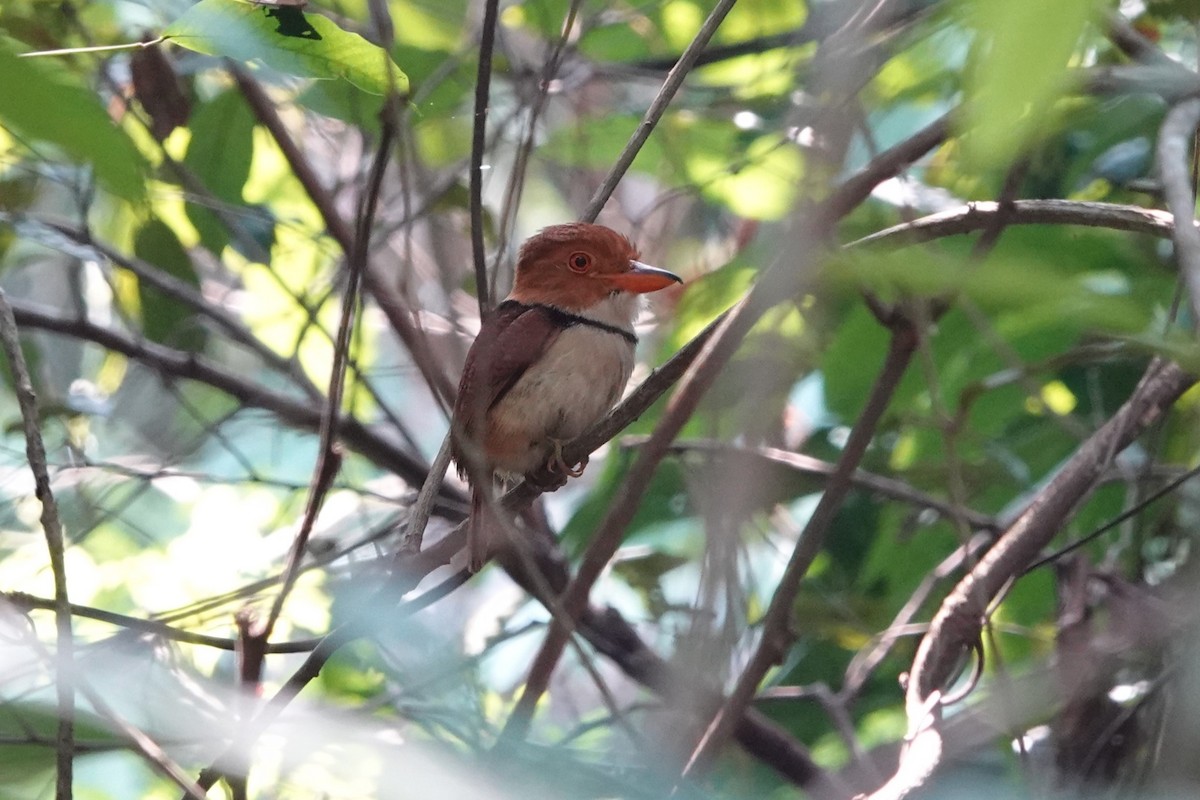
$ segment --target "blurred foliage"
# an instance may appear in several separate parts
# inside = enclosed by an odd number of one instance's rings
[[[358,613],[387,566],[421,474],[447,430],[444,408],[423,369],[454,382],[476,321],[466,170],[471,147],[480,6],[461,0],[388,0],[395,41],[380,48],[368,0],[312,0],[304,9],[226,0],[5,1],[0,9],[0,282],[19,310],[66,532],[72,602],[227,640],[241,608],[267,609],[305,505],[345,278],[345,255],[326,215],[354,220],[389,88],[405,95],[370,252],[378,280],[425,340],[426,361],[412,356],[374,296],[366,299],[350,350],[346,460],[317,523],[308,563],[271,641],[316,637]],[[907,495],[862,484],[843,505],[794,603],[796,642],[768,678],[759,708],[831,772],[854,766],[856,748],[894,748],[906,729],[900,681],[921,631],[892,624],[926,622],[962,570],[934,573],[978,527],[933,507],[945,502],[1002,524],[1029,502],[1083,438],[1117,411],[1154,354],[1200,363],[1168,243],[1102,228],[1013,225],[981,253],[978,234],[840,249],[764,317],[711,387],[654,477],[593,600],[622,614],[674,671],[679,696],[659,697],[586,645],[566,655],[524,746],[492,752],[550,615],[493,568],[409,620],[367,609],[388,624],[378,636],[343,648],[253,752],[251,797],[665,797],[692,747],[704,694],[732,686],[826,478],[770,458],[778,449],[834,462],[873,385],[890,337],[862,298],[897,306],[925,321],[919,354],[899,385],[861,468],[902,484]],[[790,227],[839,181],[954,108],[950,136],[824,232],[834,244],[1001,193],[1157,207],[1152,150],[1168,102],[1154,91],[1093,92],[1088,70],[1128,63],[1104,27],[1118,4],[1087,0],[901,0],[873,3],[739,0],[635,161],[600,221],[631,233],[647,260],[685,275],[687,286],[652,298],[636,376],[643,378],[743,297],[768,265],[798,262]],[[501,5],[484,162],[484,224],[497,286],[509,284],[516,245],[539,227],[579,215],[715,1],[526,0]],[[193,775],[212,760],[247,706],[231,650],[78,617],[79,673]],[[38,640],[53,644],[51,613],[0,602],[0,798],[46,798],[53,793],[53,680]],[[1099,586],[1126,600],[1185,572],[1200,503],[1187,485],[1081,548]],[[1200,439],[1194,390],[1164,424],[1124,454],[1058,535],[1061,545],[1093,532],[1196,462]],[[0,591],[54,594],[14,396],[0,394]],[[1047,565],[1016,581],[994,611],[985,644],[985,690],[1046,666],[1056,654],[1062,574]],[[178,789],[134,753],[103,711],[80,704],[77,792],[87,798],[178,796]],[[640,452],[637,439],[620,438],[594,456],[586,476],[545,501],[568,557],[582,554]],[[948,782],[964,796],[1023,795],[1047,768],[1015,754],[1008,731]],[[801,791],[748,753],[732,750],[680,797],[789,798]],[[1135,23],[1169,57],[1195,62],[1195,2],[1151,2]],[[234,62],[264,90],[325,196],[317,200],[228,69]],[[1118,689],[1162,680],[1156,653],[1123,662]],[[298,670],[303,654],[269,655],[263,695]],[[653,432],[669,404],[660,400],[624,436]],[[463,504],[446,493],[429,535],[439,535]],[[860,661],[893,633],[892,649],[863,675]],[[1130,758],[1111,780],[1153,782]],[[866,16],[875,27],[861,39],[843,34]],[[164,37],[145,49],[106,49]]]

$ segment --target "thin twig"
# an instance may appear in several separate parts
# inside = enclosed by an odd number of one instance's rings
[[[143,633],[166,640],[218,649],[233,652],[237,642],[233,639],[202,634],[177,628],[159,620],[140,618],[79,604],[71,603],[70,608],[71,616],[100,621],[122,628]],[[22,610],[35,609],[54,609],[54,600],[21,592],[0,592],[0,600]],[[314,649],[319,639],[308,638],[273,644],[268,647],[267,653],[307,653]]]
[[[528,173],[528,162],[536,140],[539,120],[550,95],[550,88],[566,54],[568,45],[575,33],[574,29],[578,13],[583,0],[571,0],[560,35],[543,67],[536,95],[528,110],[524,124],[524,133],[514,155],[513,162],[501,207],[500,218],[497,228],[498,241],[489,284],[489,292],[495,293],[499,272],[498,265],[507,245]]]
[[[1058,560],[1080,548],[1120,524],[1140,514],[1156,501],[1178,489],[1181,485],[1200,475],[1200,466],[1196,466],[1177,477],[1158,490],[1143,498],[1111,519],[1091,531],[1059,549],[1039,559],[1027,567],[1022,574],[1027,574]]]
[[[698,453],[715,457],[753,457],[800,473],[830,477],[836,470],[838,465],[808,455],[766,446],[752,447],[711,440],[689,440],[676,443],[669,448],[670,452],[681,454]],[[1000,525],[995,518],[967,508],[959,508],[902,481],[858,469],[849,477],[853,485],[920,508],[929,509],[946,518],[953,518],[960,514],[973,528],[996,531]],[[622,441],[622,446],[641,447],[647,437],[628,437]]]
[[[846,442],[835,473],[831,476],[799,539],[764,617],[759,643],[730,695],[709,725],[680,776],[685,779],[698,767],[707,763],[724,743],[741,713],[749,704],[770,667],[779,661],[793,637],[789,629],[793,606],[801,581],[823,544],[825,535],[852,484],[852,478],[905,371],[917,345],[917,333],[909,323],[899,320],[893,329],[889,349],[866,403]]]
[[[737,0],[719,0],[693,39],[668,74],[662,86],[620,155],[591,199],[580,218],[584,221],[593,223],[654,129],[710,39]]]
[[[18,227],[18,233],[31,227],[42,228],[56,239],[63,236],[71,245],[62,244],[62,252],[78,256],[81,248],[94,253],[97,260],[105,259],[116,266],[130,271],[143,283],[186,306],[199,315],[210,320],[233,341],[251,351],[273,369],[287,377],[312,400],[320,400],[320,392],[304,373],[297,358],[284,358],[262,342],[243,322],[225,311],[220,305],[204,297],[198,288],[139,258],[124,255],[106,243],[93,238],[88,230],[32,215],[0,211],[0,221],[7,221]],[[36,233],[33,238],[43,241]],[[50,246],[54,242],[42,242]]]
[[[74,647],[71,614],[65,560],[65,539],[48,472],[46,453],[39,426],[38,403],[22,350],[16,320],[4,292],[0,290],[0,340],[12,371],[14,387],[21,413],[29,467],[35,479],[36,495],[41,503],[41,523],[46,541],[54,586],[54,604],[57,657],[55,661],[57,705],[58,715],[56,765],[57,770],[56,793],[57,800],[70,800],[72,796],[74,743],[75,689]]]
[[[396,559],[417,553],[421,550],[424,533],[430,517],[434,501],[440,489],[452,456],[452,432],[447,432],[425,480],[410,510],[405,530],[395,554]]]
[[[104,718],[128,739],[129,744],[155,769],[183,790],[185,800],[205,800],[205,794],[178,764],[147,734],[135,726],[113,709],[83,675],[79,675],[76,684],[76,688],[98,715]],[[25,641],[35,654],[48,663],[53,662],[53,657],[31,631]]]
[[[355,233],[338,211],[333,197],[321,183],[311,162],[291,137],[274,104],[257,82],[234,64],[230,69],[240,89],[258,120],[269,132],[321,216],[330,235],[346,255],[350,255],[355,245]],[[430,351],[424,333],[413,323],[408,310],[387,281],[369,266],[363,277],[367,290],[375,299],[395,333],[402,341],[437,399],[452,403],[453,388]],[[396,125],[390,99],[384,110],[385,124]]]
[[[352,618],[331,630],[262,709],[239,730],[235,738],[210,765],[201,771],[196,782],[204,790],[211,788],[222,775],[221,765],[227,763],[234,754],[246,752],[266,729],[318,674],[330,657],[346,644],[375,632],[387,625],[397,623],[462,585],[463,576],[457,575],[413,600],[399,604],[399,599],[431,571],[448,562],[454,551],[454,537],[447,538],[406,560],[398,575],[370,595],[353,614]]]
[[[353,246],[349,252],[347,284],[344,289],[340,322],[336,337],[325,410],[321,419],[318,461],[304,515],[290,551],[283,583],[260,634],[264,642],[268,640],[296,578],[303,553],[324,499],[341,465],[341,455],[335,444],[350,346],[350,334],[355,321],[362,277],[368,266],[370,233],[395,132],[394,124],[388,115],[384,115],[381,135],[370,170],[368,183],[359,210]]]
[[[493,51],[497,22],[498,0],[484,0],[484,16],[480,33],[480,46],[475,89],[472,140],[469,180],[472,251],[475,275],[477,300],[481,317],[491,309],[487,271],[483,225],[482,181],[483,161],[485,147]]]
[[[60,333],[84,341],[89,341],[138,361],[167,378],[182,378],[206,384],[227,394],[244,407],[269,410],[284,422],[301,429],[316,431],[320,426],[321,409],[279,393],[273,392],[201,355],[169,348],[141,338],[135,338],[84,318],[70,319],[59,316],[50,309],[25,301],[12,301],[11,306],[19,325]],[[421,482],[428,471],[425,465],[384,436],[354,419],[344,418],[339,423],[338,435],[343,444],[413,484]],[[465,502],[465,498],[444,487],[442,496],[453,498],[457,502]]]

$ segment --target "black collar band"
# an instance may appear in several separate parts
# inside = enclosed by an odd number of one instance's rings
[[[565,329],[579,325],[586,326],[620,336],[634,346],[639,342],[637,336],[628,330],[580,315],[572,313],[548,304],[536,303],[524,304],[517,301],[506,301],[532,308],[537,308],[545,312],[555,324]]]

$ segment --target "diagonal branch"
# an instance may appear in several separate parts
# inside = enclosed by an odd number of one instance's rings
[[[645,113],[642,120],[600,186],[593,195],[581,217],[583,221],[591,222],[595,220],[663,115],[710,39],[733,6],[736,0],[719,0],[691,42],[671,69],[658,93]]]
[[[1197,380],[1176,365],[1154,359],[1130,399],[1081,446],[979,562],[944,600],[918,650],[909,677],[906,701],[909,720],[909,733],[897,772],[874,796],[881,798],[901,798],[924,783],[942,759],[942,739],[935,727],[941,694],[953,678],[961,655],[978,641],[987,608],[1009,582],[1016,579],[1059,530],[1067,518],[1089,492],[1112,460],[1154,422]]]
[[[750,704],[759,685],[771,666],[779,662],[794,637],[789,628],[793,606],[801,581],[823,545],[825,536],[853,482],[853,476],[904,373],[917,345],[917,332],[908,321],[900,320],[893,327],[889,350],[863,410],[851,432],[833,473],[801,534],[764,618],[759,644],[742,673],[733,691],[712,720],[684,769],[682,777],[686,777],[699,766],[705,765],[724,743],[744,709]]]
[[[179,378],[197,381],[224,392],[243,406],[271,411],[286,423],[302,429],[313,431],[319,430],[321,410],[308,403],[271,391],[201,355],[172,349],[146,340],[141,340],[84,319],[65,318],[38,304],[22,301],[12,301],[14,317],[21,326],[55,332],[83,341],[89,341],[142,363],[167,378]],[[427,470],[422,462],[403,450],[379,431],[353,419],[343,418],[338,425],[339,438],[350,448],[414,484],[421,482]],[[466,498],[451,489],[443,489],[442,499],[455,503],[464,503]]]

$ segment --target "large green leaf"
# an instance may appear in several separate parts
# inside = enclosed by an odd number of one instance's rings
[[[1057,0],[1053,2],[1038,0],[1010,0],[1002,3],[977,0],[969,5],[977,32],[975,67],[969,74],[967,127],[971,134],[964,139],[968,159],[981,166],[1006,164],[1017,154],[1035,132],[1045,129],[1048,110],[1065,86],[1070,62],[1086,26],[1098,9],[1097,0]]]
[[[198,52],[246,61],[258,60],[279,71],[308,78],[325,79],[344,78],[365,91],[381,95],[393,88],[400,94],[408,94],[408,79],[385,51],[353,33],[344,30],[323,15],[303,13],[298,7],[265,7],[235,0],[202,0],[167,28],[162,35],[176,44]]]
[[[138,289],[140,299],[143,331],[151,340],[189,351],[198,351],[202,349],[205,337],[202,329],[197,326],[193,309],[180,300],[140,281]],[[138,257],[154,265],[164,272],[198,289],[199,281],[190,258],[171,228],[158,219],[152,219],[139,229],[135,237],[134,251]]]
[[[190,126],[192,135],[183,162],[216,198],[235,207],[244,205],[243,188],[249,177],[252,162],[254,117],[240,92],[229,90],[198,107],[193,114]],[[187,215],[200,234],[202,243],[212,252],[220,253],[229,241],[229,232],[213,210],[200,203],[189,202],[185,207]]]
[[[54,61],[18,57],[7,40],[0,38],[0,109],[0,123],[19,131],[24,137],[53,144],[74,161],[91,166],[98,180],[106,189],[127,200],[140,201],[145,195],[145,183],[142,174],[143,159],[131,140],[110,119],[96,94],[80,84]]]

